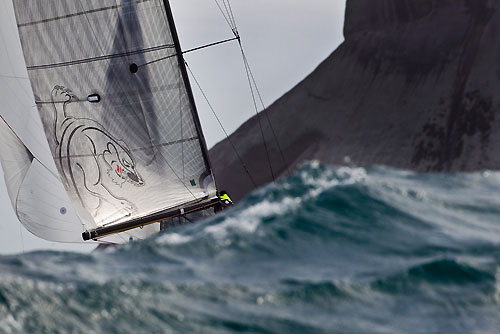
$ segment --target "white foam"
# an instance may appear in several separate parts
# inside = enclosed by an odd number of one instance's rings
[[[308,192],[300,197],[286,197],[275,201],[271,201],[267,199],[250,206],[244,209],[240,212],[226,218],[221,222],[204,228],[203,233],[209,234],[216,239],[223,240],[231,232],[237,232],[249,234],[257,233],[259,227],[263,220],[268,217],[285,215],[290,213],[301,206],[303,202],[308,201],[318,196],[326,190],[336,186],[353,184],[365,181],[368,177],[365,168],[358,168],[342,167],[335,170],[329,169],[320,172],[319,178],[311,175],[310,171],[303,171],[300,176],[303,183],[311,188]],[[161,237],[158,241],[173,245],[186,243],[191,241],[192,237],[174,233],[168,233]],[[317,169],[321,168],[321,163],[313,161],[310,165],[312,169]]]
[[[190,242],[192,239],[192,237],[176,233],[167,233],[160,237],[158,241],[162,244],[164,243],[166,244],[175,245],[184,244]]]
[[[305,171],[301,173],[301,178],[304,184],[314,188],[306,195],[304,199],[309,199],[317,197],[326,190],[341,185],[350,185],[363,182],[368,179],[368,174],[364,168],[341,167],[335,170],[330,169],[326,170],[318,177],[313,177],[310,173]],[[314,169],[320,166],[316,164],[311,165]]]
[[[301,202],[300,198],[287,197],[278,202],[272,202],[265,200],[249,207],[245,209],[235,216],[226,218],[222,223],[216,225],[208,226],[205,230],[205,232],[209,233],[216,238],[224,238],[228,233],[228,231],[233,230],[239,231],[250,234],[255,233],[263,219],[270,216],[281,215],[285,214],[298,207]]]

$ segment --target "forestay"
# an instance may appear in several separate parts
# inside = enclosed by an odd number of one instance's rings
[[[216,197],[202,132],[196,112],[167,2],[156,0],[13,0],[20,36],[29,77],[44,130],[59,176],[80,219],[88,230],[150,216],[170,208],[182,207]],[[68,213],[62,206],[58,212],[63,216]],[[46,176],[34,175],[33,181]],[[165,60],[152,62],[161,58]]]

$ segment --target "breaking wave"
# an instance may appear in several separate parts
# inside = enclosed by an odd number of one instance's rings
[[[496,333],[500,325],[500,270],[500,174],[489,172],[469,174],[422,174],[379,167],[367,168],[332,168],[314,162],[304,166],[292,176],[254,192],[232,209],[203,222],[175,228],[148,240],[89,254],[42,252],[0,257],[0,333],[384,333]]]

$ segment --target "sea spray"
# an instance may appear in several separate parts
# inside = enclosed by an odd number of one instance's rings
[[[234,207],[205,221],[171,229],[151,239],[89,254],[42,252],[0,257],[0,333],[368,333],[496,333],[500,325],[500,224],[500,174],[495,172],[464,174],[423,174],[380,167],[364,168],[335,168],[310,162],[288,178],[254,192]]]

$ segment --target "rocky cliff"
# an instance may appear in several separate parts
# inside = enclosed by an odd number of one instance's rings
[[[345,42],[305,79],[266,110],[284,155],[282,159],[265,114],[261,113],[264,134],[271,153],[271,162],[274,174],[283,175],[287,167],[293,169],[304,160],[317,159],[327,164],[384,165],[400,168],[424,171],[468,171],[500,168],[500,1],[488,0],[347,0],[346,17],[344,30]],[[262,185],[272,179],[256,116],[241,126],[230,138],[257,184]],[[254,187],[228,141],[224,140],[216,145],[210,152],[219,185],[238,199]]]

